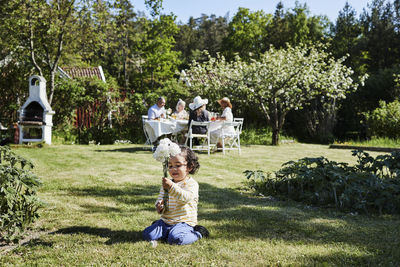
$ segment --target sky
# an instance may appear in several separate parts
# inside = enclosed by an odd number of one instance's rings
[[[274,13],[279,0],[163,0],[163,13],[168,14],[172,12],[177,16],[177,22],[187,23],[190,16],[197,18],[204,14],[209,15],[214,14],[217,16],[225,16],[229,11],[229,18],[232,18],[237,11],[239,7],[243,7],[248,8],[252,11],[262,10],[267,13]],[[345,5],[346,1],[352,6],[356,12],[358,17],[362,12],[363,8],[367,8],[367,3],[371,3],[371,0],[298,0],[300,4],[306,3],[312,15],[326,15],[334,23],[341,9],[342,10]],[[131,0],[135,10],[146,11],[144,0]],[[296,0],[282,0],[285,9],[294,8]]]

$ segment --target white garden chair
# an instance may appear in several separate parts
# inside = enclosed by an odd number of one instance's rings
[[[8,130],[8,128],[3,126],[0,121],[0,130],[5,130],[3,131]]]
[[[237,118],[232,122],[226,122],[225,120],[221,131],[222,147],[223,148],[221,148],[225,156],[226,150],[238,150],[238,153],[241,154],[240,137],[240,135],[242,131],[243,122],[243,118]],[[234,132],[224,132],[225,127],[229,127],[230,126],[234,128]]]
[[[186,138],[185,146],[186,144],[186,147],[189,141],[189,148],[193,150],[207,150],[209,156],[210,154],[211,147],[210,138],[210,133],[209,128],[210,122],[200,122],[192,120],[190,124]],[[196,134],[192,132],[193,125],[194,126],[202,126],[206,127],[207,131],[205,134]],[[203,145],[193,146],[193,138],[205,138],[206,140],[207,141],[202,144]]]
[[[233,121],[236,122],[241,122],[243,126],[243,124],[244,118],[234,118]]]
[[[146,120],[148,120],[148,116],[146,115],[142,115],[142,123],[143,129],[145,136],[146,140],[144,145],[152,145],[152,143],[151,143],[149,135],[146,130],[145,125]]]

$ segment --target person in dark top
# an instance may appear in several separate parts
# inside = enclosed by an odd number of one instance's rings
[[[206,104],[208,104],[208,99],[203,99],[202,100],[200,96],[198,96],[194,98],[193,103],[189,103],[190,112],[188,124],[189,128],[192,120],[196,121],[203,122],[209,121],[209,114],[207,110],[206,109]],[[207,132],[207,128],[204,126],[193,126],[192,128],[192,132],[196,134],[204,134]]]

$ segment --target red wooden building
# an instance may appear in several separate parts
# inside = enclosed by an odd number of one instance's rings
[[[81,78],[97,78],[105,82],[106,81],[102,67],[98,66],[99,67],[65,67],[59,68],[59,72],[62,77],[70,79]],[[77,128],[89,128],[93,125],[93,121],[94,116],[101,106],[104,99],[98,99],[89,108],[85,107],[81,107],[77,108],[75,115],[74,126]],[[107,115],[110,128],[112,126],[112,118],[111,120],[112,111],[109,111]]]

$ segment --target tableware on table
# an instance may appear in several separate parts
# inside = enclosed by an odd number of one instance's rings
[[[209,112],[209,116],[211,121],[215,121],[215,113],[213,112]]]
[[[219,115],[219,113],[212,113],[211,121],[216,121]]]

